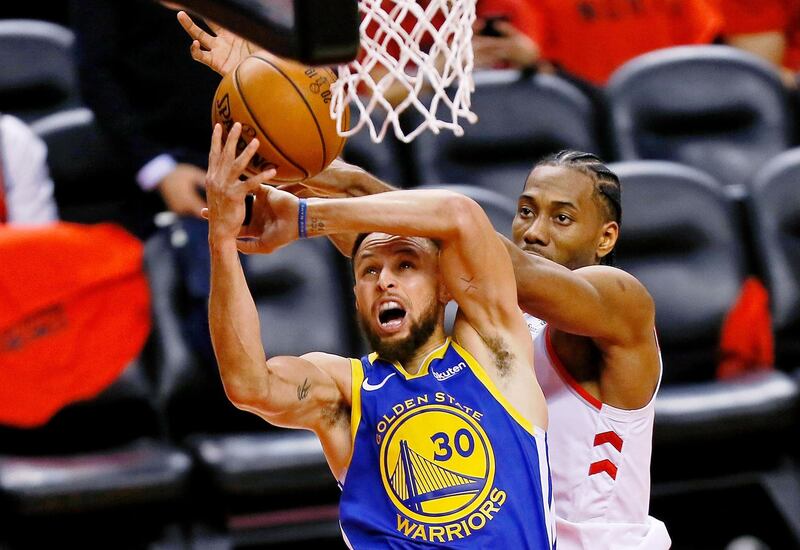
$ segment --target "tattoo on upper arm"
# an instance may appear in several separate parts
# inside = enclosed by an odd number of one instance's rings
[[[496,366],[499,373],[503,376],[511,372],[514,358],[513,354],[509,351],[500,337],[494,337],[490,338],[484,338],[484,341],[494,357]]]
[[[297,396],[299,401],[304,400],[308,395],[311,385],[306,377],[302,385],[297,386]]]
[[[475,279],[475,276],[474,276],[468,279],[464,277],[460,277],[460,280],[464,282],[464,287],[465,285],[464,291],[467,293],[471,291],[477,290],[479,288],[471,282]]]

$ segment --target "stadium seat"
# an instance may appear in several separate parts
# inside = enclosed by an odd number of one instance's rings
[[[382,180],[398,187],[408,187],[416,183],[417,174],[411,165],[413,161],[411,154],[411,145],[399,141],[391,134],[387,135],[382,142],[377,144],[372,142],[369,133],[368,128],[364,127],[359,132],[348,138],[341,157],[349,163],[357,165]]]
[[[773,159],[759,171],[749,186],[752,227],[757,244],[756,248],[770,295],[771,308],[776,339],[776,363],[785,370],[800,369],[800,148],[784,152]]]
[[[666,366],[665,383],[708,380],[714,376],[719,332],[724,316],[735,300],[749,269],[743,254],[740,221],[733,206],[720,185],[713,178],[690,167],[662,161],[634,161],[612,164],[610,168],[618,174],[622,182],[623,214],[620,239],[617,248],[618,259],[624,269],[632,271],[650,290],[656,300],[660,342]]]
[[[181,519],[180,508],[175,506],[186,496],[191,465],[188,453],[162,440],[159,419],[151,401],[152,389],[140,361],[135,361],[123,373],[117,381],[95,398],[67,406],[42,427],[29,429],[0,427],[0,509],[3,515],[3,527],[0,531],[0,541],[7,536],[12,547],[37,547],[41,542],[57,540],[59,536],[82,547],[112,547],[120,534],[144,546],[143,536],[154,526]]]
[[[669,517],[658,505],[674,497],[677,516],[684,518],[689,500],[704,490],[736,487],[740,498],[747,487],[755,486],[761,495],[770,493],[773,480],[786,474],[781,464],[789,452],[800,396],[797,382],[780,370],[763,371],[725,380],[715,379],[721,325],[749,272],[744,249],[744,231],[736,204],[715,179],[690,167],[662,161],[630,161],[609,165],[622,181],[623,214],[617,264],[637,277],[646,286],[656,303],[656,326],[663,359],[664,372],[656,406],[652,467],[654,503]],[[773,496],[776,509],[783,505],[780,497]]]
[[[476,185],[494,190],[516,200],[534,163],[547,154],[567,148],[600,153],[595,128],[595,113],[590,99],[574,85],[556,76],[543,74],[531,75],[511,70],[479,72],[474,75],[476,88],[472,98],[472,108],[479,118],[475,125],[465,124],[465,136],[457,137],[450,132],[443,132],[438,135],[427,132],[420,135],[412,145],[420,172],[420,184],[443,182]]]
[[[286,536],[291,540],[306,540],[321,533],[337,534],[335,505],[338,491],[315,435],[309,432],[296,432],[273,427],[254,415],[237,409],[226,399],[216,365],[204,365],[188,345],[180,320],[185,314],[185,292],[171,247],[169,231],[164,230],[157,233],[147,241],[145,256],[152,289],[156,331],[155,354],[158,381],[157,400],[165,414],[171,438],[189,448],[198,461],[198,499],[195,507],[212,523],[228,520],[228,527],[241,526],[240,537],[255,537],[262,542]],[[326,240],[317,239],[298,242],[273,254],[247,256],[248,282],[260,315],[263,340],[269,355],[298,355],[311,351],[326,351],[352,357],[355,346],[351,308],[343,282],[343,261]],[[298,518],[293,527],[270,524],[275,513],[288,514],[286,518]],[[302,505],[305,512],[294,515],[293,509]]]
[[[610,122],[618,160],[654,159],[681,162],[708,172],[725,185],[741,186],[770,158],[790,146],[792,138],[792,122],[788,95],[776,70],[766,62],[744,51],[728,46],[684,46],[660,50],[639,56],[622,66],[612,75],[607,86]]]
[[[80,102],[73,51],[74,37],[71,30],[55,23],[24,19],[0,20],[0,67],[4,68],[0,76],[0,104],[5,112],[29,122],[51,112],[77,106]]]

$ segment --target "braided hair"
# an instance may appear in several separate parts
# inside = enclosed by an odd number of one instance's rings
[[[621,226],[622,218],[621,193],[621,184],[619,179],[603,162],[599,157],[593,154],[574,150],[564,150],[547,156],[537,163],[535,167],[546,166],[564,167],[576,170],[593,179],[595,192],[603,205],[607,220],[614,221]],[[601,259],[601,264],[613,265],[615,252],[613,250]]]

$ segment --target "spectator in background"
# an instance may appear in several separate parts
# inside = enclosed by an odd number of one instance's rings
[[[158,190],[168,210],[181,217],[172,227],[172,242],[190,299],[186,330],[192,344],[206,360],[213,360],[206,315],[210,264],[207,245],[207,224],[198,215],[205,204],[204,185],[211,125],[210,118],[212,99],[220,79],[190,58],[184,32],[175,22],[175,13],[151,0],[130,0],[122,3],[105,0],[72,0],[71,5],[82,95],[95,114],[98,123],[129,157],[131,174],[144,190]]]
[[[784,82],[790,88],[797,88],[797,74],[800,69],[800,0],[717,0],[725,19],[724,35],[726,43],[749,51],[766,59],[781,69]]]
[[[777,66],[782,66],[786,45],[785,29],[788,21],[788,4],[786,0],[714,0],[724,20],[722,32],[723,38],[726,44],[749,51],[763,58]]]
[[[783,65],[787,70],[791,72],[793,84],[796,86],[795,78],[798,71],[800,71],[800,0],[787,0],[786,24],[784,31],[786,42],[786,49],[784,53]]]
[[[0,224],[44,224],[57,221],[58,215],[54,194],[54,187],[47,165],[47,146],[22,120],[10,115],[0,115]]]
[[[791,88],[796,87],[795,73],[800,66],[800,57],[797,53],[800,42],[800,36],[794,38],[797,27],[798,8],[800,4],[797,0],[715,0],[724,20],[723,39],[726,44],[748,51],[770,62],[780,70],[785,84]]]
[[[671,0],[647,1],[584,0],[573,2],[558,0],[479,0],[477,35],[474,42],[476,66],[491,67],[501,65],[523,67],[545,63],[595,86],[602,86],[618,67],[633,57],[657,49],[679,45],[712,43],[722,31],[722,18],[712,0]],[[492,17],[506,18],[495,25],[498,36],[481,36],[486,20]]]
[[[81,93],[96,115],[98,122],[123,148],[132,159],[135,178],[144,190],[158,189],[168,209],[177,214],[197,217],[205,202],[200,191],[205,178],[206,146],[210,130],[210,106],[218,79],[187,58],[185,36],[175,24],[173,12],[149,0],[135,0],[119,3],[96,0],[73,0],[72,5],[73,26],[76,36]]]

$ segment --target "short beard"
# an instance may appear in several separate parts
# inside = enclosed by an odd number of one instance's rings
[[[444,305],[435,300],[431,305],[422,315],[421,319],[411,324],[409,335],[402,340],[391,342],[384,342],[378,334],[372,330],[371,326],[363,314],[359,313],[358,320],[362,331],[368,339],[372,350],[378,353],[381,359],[390,362],[396,362],[403,366],[410,360],[421,346],[427,342],[437,327]]]

